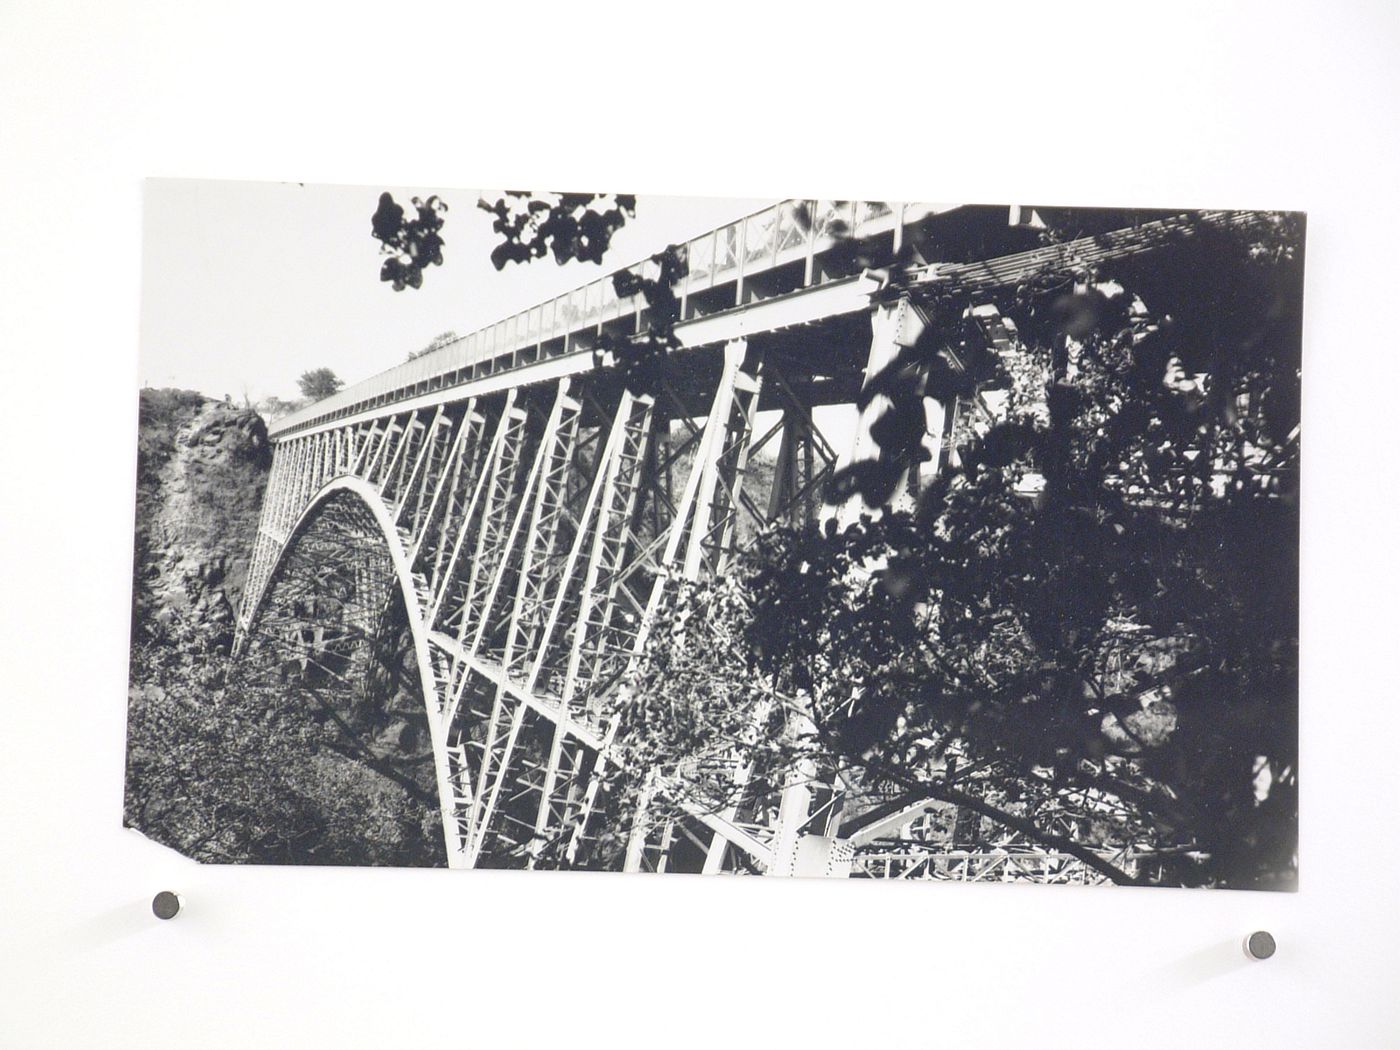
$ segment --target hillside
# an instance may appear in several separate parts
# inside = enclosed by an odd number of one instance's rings
[[[157,637],[176,620],[201,632],[212,643],[225,645],[230,642],[272,454],[265,426],[260,414],[186,390],[146,389],[140,392],[133,598],[133,641]]]

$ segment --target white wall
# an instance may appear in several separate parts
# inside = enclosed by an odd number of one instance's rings
[[[0,769],[0,1044],[7,1046],[799,1046],[1108,1046],[1379,1046],[1400,1044],[1397,810],[1393,486],[1385,486],[1396,385],[1395,293],[1400,24],[1394,3],[1187,5],[1152,14],[1121,4],[954,7],[701,4],[478,5],[410,15],[255,0],[214,13],[194,4],[12,0],[0,8],[0,172],[0,386],[3,466]],[[1302,887],[1297,895],[397,871],[201,868],[119,829],[138,339],[140,179],[147,174],[397,184],[593,187],[696,194],[1306,208],[1308,212]],[[1257,927],[1275,932],[1280,953],[1268,963],[1247,963],[1238,941]],[[153,920],[148,901],[163,887],[184,892],[188,910],[173,923]]]

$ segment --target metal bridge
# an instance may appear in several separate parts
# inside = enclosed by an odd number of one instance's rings
[[[239,651],[260,645],[338,660],[351,636],[371,636],[395,597],[402,599],[429,731],[446,854],[451,866],[588,867],[607,820],[604,777],[621,726],[607,715],[668,585],[724,572],[742,545],[769,523],[807,524],[843,509],[824,505],[825,483],[841,465],[881,454],[870,425],[883,406],[871,399],[841,438],[826,436],[817,418],[825,406],[856,405],[863,385],[929,325],[995,319],[997,294],[1044,270],[1153,248],[1182,232],[1170,217],[1114,231],[1111,214],[1085,215],[1091,237],[1040,247],[1029,209],[789,200],[687,242],[675,342],[660,385],[645,394],[626,389],[603,343],[647,331],[647,305],[640,296],[618,298],[610,275],[359,383],[271,425],[274,457],[238,626]],[[996,853],[943,853],[898,846],[932,809],[928,803],[883,814],[842,805],[842,785],[804,783],[712,813],[693,806],[685,818],[631,824],[619,865],[631,870],[1085,881],[1102,878],[1074,859],[1010,844]],[[975,404],[929,404],[931,459],[901,481],[895,499],[907,499],[949,456],[949,435]],[[956,309],[930,309],[926,291],[955,288]],[[891,290],[884,266],[913,258],[909,278]],[[307,625],[312,605],[344,628]]]

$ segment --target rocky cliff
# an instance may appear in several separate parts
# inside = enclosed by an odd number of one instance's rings
[[[173,623],[184,623],[220,646],[231,640],[272,454],[265,425],[258,413],[185,390],[147,389],[140,392],[133,604],[133,640],[157,638]]]
[[[125,824],[185,854],[205,862],[443,865],[445,861],[432,755],[421,698],[411,688],[417,668],[402,612],[386,620],[371,681],[357,691],[304,674],[291,678],[254,659],[231,661],[229,652],[272,456],[265,424],[258,412],[181,390],[143,390],[140,402],[133,605],[133,641],[129,696]]]

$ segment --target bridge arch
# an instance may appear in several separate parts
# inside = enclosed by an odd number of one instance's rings
[[[418,673],[418,687],[429,732],[437,790],[438,808],[446,859],[451,866],[459,852],[451,799],[450,776],[444,730],[437,708],[437,684],[429,649],[429,640],[403,540],[376,486],[357,476],[348,474],[334,477],[313,494],[287,534],[260,589],[249,608],[243,646],[258,628],[270,597],[285,574],[287,563],[303,538],[334,502],[350,498],[372,520],[391,566],[393,576],[404,607]]]

